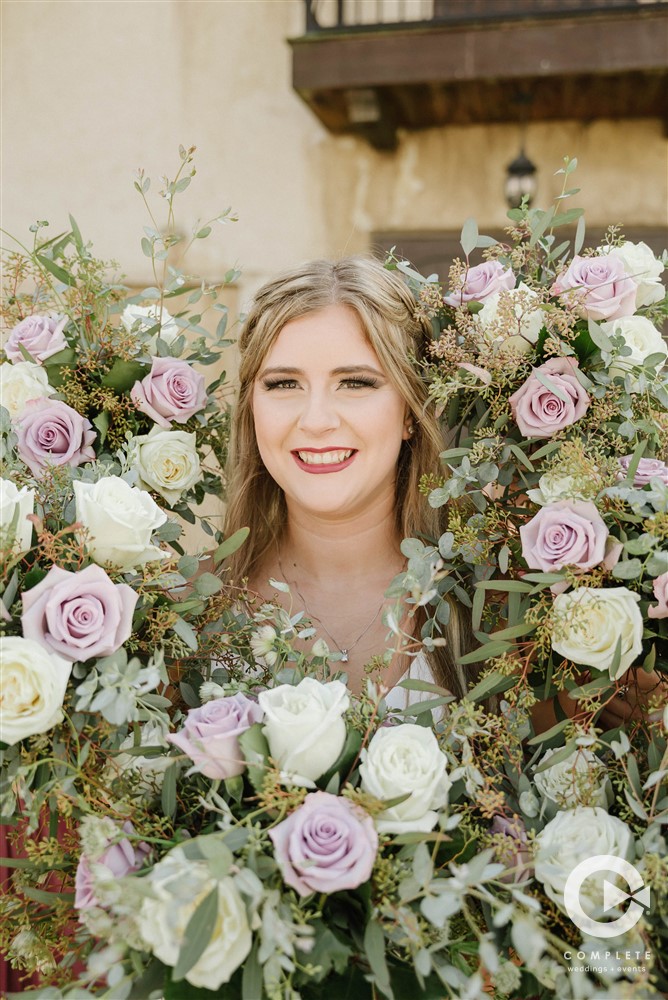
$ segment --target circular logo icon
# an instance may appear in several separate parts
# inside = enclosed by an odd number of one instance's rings
[[[642,877],[636,868],[626,860],[612,855],[596,855],[579,863],[568,876],[564,891],[564,903],[567,914],[580,930],[587,935],[603,939],[616,937],[627,932],[638,922],[649,903],[650,891],[648,887],[644,887]],[[603,883],[603,915],[617,907],[626,900],[631,900],[623,915],[609,921],[596,919],[585,913],[581,901],[582,885],[589,876],[602,872],[621,876],[628,885],[630,892],[626,892],[606,878]]]

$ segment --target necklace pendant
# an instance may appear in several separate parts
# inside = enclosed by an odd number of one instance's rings
[[[344,662],[348,662],[349,660],[348,650],[344,648],[340,650],[341,654],[341,661]]]

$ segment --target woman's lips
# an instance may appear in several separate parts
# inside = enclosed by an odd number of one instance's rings
[[[357,453],[357,449],[332,448],[328,449],[294,449],[291,453],[298,467],[304,471],[313,474],[321,474],[338,472],[348,467],[353,461]]]

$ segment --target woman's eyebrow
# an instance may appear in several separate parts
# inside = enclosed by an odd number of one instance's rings
[[[331,375],[344,375],[370,373],[380,377],[385,377],[384,373],[380,370],[370,365],[353,365],[349,366],[341,366],[336,368],[331,371]],[[263,369],[257,377],[262,378],[270,375],[279,374],[298,375],[303,374],[303,370],[297,367],[289,366],[276,366]]]

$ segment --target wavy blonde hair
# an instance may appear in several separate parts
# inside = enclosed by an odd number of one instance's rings
[[[398,461],[396,488],[396,526],[400,537],[438,538],[441,530],[441,512],[430,507],[418,490],[422,476],[437,471],[444,439],[431,407],[427,407],[427,389],[415,362],[424,357],[431,334],[430,324],[416,316],[416,300],[402,278],[372,257],[356,256],[334,261],[314,260],[280,274],[259,289],[240,338],[239,392],[230,449],[228,501],[225,530],[226,537],[245,525],[253,527],[248,540],[226,563],[233,581],[239,583],[257,569],[270,550],[280,545],[288,517],[284,494],[265,468],[256,441],[252,404],[254,383],[268,353],[286,323],[331,305],[345,304],[355,311],[368,342],[375,352],[385,373],[405,401],[415,430],[409,439],[403,442]],[[455,660],[466,644],[464,618],[457,604],[451,603],[451,623],[448,630],[448,645],[431,655],[441,680],[456,693],[462,694],[464,677]]]

